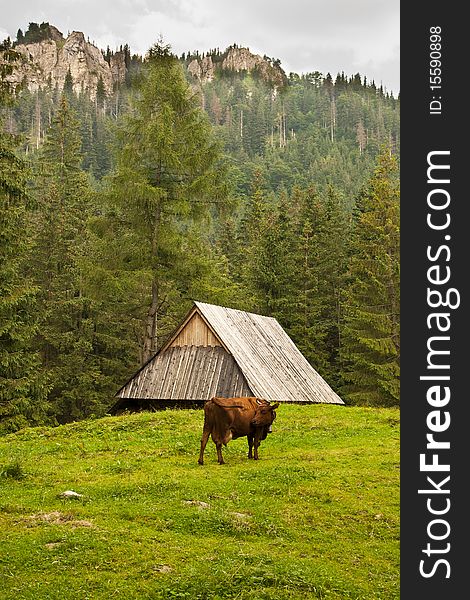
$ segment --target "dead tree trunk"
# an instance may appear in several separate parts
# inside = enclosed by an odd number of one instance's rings
[[[333,97],[331,98],[330,109],[330,139],[332,143],[333,143],[335,139],[336,119],[336,107],[335,98]]]
[[[161,207],[158,202],[153,219],[154,226],[153,227],[151,243],[152,269],[152,278],[151,299],[146,318],[142,348],[142,364],[145,364],[157,350],[158,342],[158,333],[159,289],[159,275],[157,271],[158,266],[158,239],[160,230],[161,214]],[[162,169],[162,165],[160,164],[157,175],[158,182],[160,181]]]
[[[158,317],[158,283],[155,278],[152,283],[152,293],[151,302],[147,312],[145,331],[142,355],[142,364],[145,364],[157,350]]]

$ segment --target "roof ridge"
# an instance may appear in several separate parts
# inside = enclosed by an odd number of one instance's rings
[[[198,308],[202,305],[216,308],[220,309],[221,308],[225,310],[249,315],[253,315],[260,318],[264,319],[268,319],[279,323],[275,317],[264,315],[260,313],[256,313],[252,312],[225,306],[197,301],[194,300],[193,302]]]

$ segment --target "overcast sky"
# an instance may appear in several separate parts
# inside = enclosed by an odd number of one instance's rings
[[[257,53],[279,59],[286,72],[303,73],[316,70],[334,75],[342,70],[348,75],[358,72],[396,94],[399,90],[399,0],[39,0],[0,0],[0,39],[10,36],[15,39],[18,28],[27,29],[29,22],[49,21],[65,34],[73,30],[81,31],[101,48],[109,46],[113,49],[127,42],[133,53],[144,54],[161,34],[177,55],[192,49],[203,51],[216,47],[222,50],[234,42]]]

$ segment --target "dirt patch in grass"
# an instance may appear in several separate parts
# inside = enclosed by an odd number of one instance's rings
[[[253,516],[247,513],[235,512],[230,512],[229,514],[237,519],[241,521],[246,521],[248,520]]]
[[[194,500],[185,500],[182,502],[186,505],[191,506],[195,506],[201,509],[206,509],[210,508],[210,504],[207,503],[202,501]]]
[[[42,523],[46,523],[54,525],[66,525],[74,528],[83,527],[96,529],[96,526],[91,522],[87,520],[76,520],[72,514],[65,514],[58,511],[54,511],[49,513],[40,513],[34,514],[26,518],[27,522],[32,525],[36,525]]]

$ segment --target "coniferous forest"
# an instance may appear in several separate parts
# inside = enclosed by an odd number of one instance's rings
[[[106,414],[119,387],[158,349],[196,300],[275,316],[310,362],[348,404],[390,406],[399,404],[399,100],[361,75],[291,74],[275,87],[257,72],[220,72],[211,82],[197,83],[187,69],[194,52],[177,58],[164,43],[155,44],[143,60],[124,49],[128,69],[125,80],[109,94],[100,80],[94,94],[75,94],[71,75],[61,90],[52,84],[32,93],[25,84],[13,90],[6,79],[15,67],[16,51],[8,40],[1,45],[0,84],[0,432],[11,432],[27,425],[55,424]],[[215,64],[224,54],[215,49],[210,55]],[[41,28],[25,35],[45,36]]]

